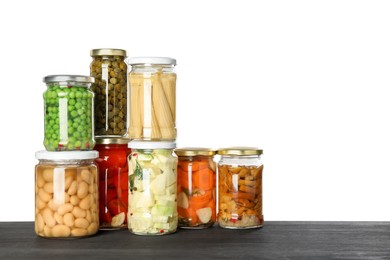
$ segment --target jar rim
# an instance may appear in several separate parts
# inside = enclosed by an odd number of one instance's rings
[[[216,154],[216,149],[205,148],[195,147],[182,147],[184,148],[179,148],[175,149],[174,153],[175,152],[177,156],[212,156]]]
[[[227,148],[222,148],[218,149],[217,154],[222,155],[238,155],[236,156],[245,155],[259,155],[263,154],[263,150],[255,147],[231,147]]]
[[[98,152],[94,150],[88,151],[50,151],[42,150],[35,153],[35,155],[36,159],[41,160],[77,160],[96,159],[98,156]]]
[[[111,135],[107,135],[103,136],[104,135],[100,136],[95,136],[96,145],[97,144],[128,144],[130,141],[130,139],[128,138],[117,136]]]
[[[95,81],[93,77],[80,75],[48,75],[43,78],[43,82],[46,83],[65,82],[71,81],[75,82],[86,83],[94,83],[94,81]]]
[[[176,143],[175,142],[163,141],[131,141],[128,143],[128,147],[132,149],[173,149],[176,147]]]
[[[171,65],[175,66],[176,64],[176,59],[168,57],[132,57],[127,60],[127,63],[130,65],[138,65],[147,64],[166,65]]]

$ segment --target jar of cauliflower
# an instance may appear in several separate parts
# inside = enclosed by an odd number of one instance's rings
[[[177,158],[172,151],[175,147],[175,142],[153,142],[131,141],[128,146],[133,151],[129,156],[129,192],[128,227],[131,233],[141,235],[163,235],[175,232],[178,224],[177,203]]]

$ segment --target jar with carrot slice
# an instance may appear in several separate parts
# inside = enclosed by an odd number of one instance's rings
[[[128,196],[128,166],[127,159],[131,151],[128,146],[129,139],[115,136],[95,136],[96,144],[95,149],[99,152],[99,156],[96,160],[99,171],[99,215],[100,229],[108,230],[126,228],[127,224]]]
[[[201,229],[209,227],[215,223],[216,219],[216,167],[213,158],[216,153],[216,150],[205,148],[179,148],[174,151],[178,157],[178,179],[177,184],[178,196],[177,200],[179,228],[196,229]]]
[[[218,223],[220,227],[234,229],[242,229],[262,227],[263,223],[262,200],[262,177],[263,165],[261,156],[263,151],[257,148],[241,147],[232,147],[234,148],[219,149],[217,153],[221,156],[218,166]]]

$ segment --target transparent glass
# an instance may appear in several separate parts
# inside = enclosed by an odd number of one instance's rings
[[[176,231],[178,223],[177,210],[177,158],[171,149],[164,149],[146,150],[133,148],[129,158],[129,194],[128,227],[131,233],[141,235],[162,235],[172,233]]]
[[[100,229],[118,229],[127,227],[128,194],[128,166],[127,159],[131,150],[129,149],[127,144],[96,144],[95,148],[99,153],[99,158],[95,159],[99,170],[99,211]]]
[[[92,150],[95,144],[93,126],[93,93],[89,88],[90,84],[73,82],[62,82],[58,83],[47,83],[47,90],[43,93],[44,103],[44,147],[49,151]]]
[[[225,228],[238,229],[255,228],[262,227],[263,223],[262,200],[262,174],[263,166],[261,156],[257,155],[253,156],[230,156],[222,155],[218,165],[218,222],[219,226]]]
[[[179,228],[197,229],[202,229],[212,226],[216,220],[216,167],[212,156],[178,156],[178,196],[177,200],[178,218]]]
[[[130,118],[129,137],[136,140],[172,140],[176,139],[176,74],[174,70],[174,65],[157,65],[133,65],[131,71],[128,76],[130,88]]]
[[[124,56],[113,55],[113,56],[108,55],[106,56],[94,56],[90,68],[90,75],[95,78],[95,83],[92,84],[92,89],[95,94],[95,103],[94,107],[95,117],[95,135],[110,135],[125,136],[127,133],[128,123],[127,98],[128,94],[127,85],[127,65],[124,60]]]
[[[99,226],[98,203],[97,168],[93,160],[40,160],[35,169],[35,231],[38,236],[49,238],[72,238],[89,236],[97,233]]]

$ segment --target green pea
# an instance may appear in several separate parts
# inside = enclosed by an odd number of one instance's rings
[[[74,98],[70,98],[72,99],[69,99],[68,104],[71,105],[75,105],[76,102]]]
[[[71,115],[72,117],[76,117],[78,114],[76,110],[72,110],[74,111],[71,111]]]
[[[76,149],[77,148],[81,146],[81,141],[76,141],[75,144]]]
[[[84,110],[80,108],[80,109],[77,110],[78,115],[80,115],[84,114]]]

